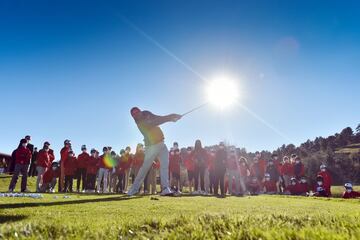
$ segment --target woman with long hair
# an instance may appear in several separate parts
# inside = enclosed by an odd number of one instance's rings
[[[194,194],[205,194],[205,184],[204,179],[206,166],[207,158],[207,154],[206,150],[202,147],[202,144],[200,140],[196,140],[193,155],[193,157],[195,165],[194,173],[195,181],[195,190]],[[199,180],[200,182],[200,191],[199,188]]]

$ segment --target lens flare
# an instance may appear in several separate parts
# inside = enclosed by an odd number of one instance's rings
[[[221,109],[223,109],[234,103],[238,98],[239,97],[238,88],[235,81],[230,78],[230,77],[225,76],[222,76],[214,78],[214,80],[210,82],[206,90],[207,98],[208,101],[213,105]]]
[[[116,160],[109,155],[105,155],[107,156],[104,156],[104,163],[107,168],[111,168],[116,166],[117,162],[116,164]]]

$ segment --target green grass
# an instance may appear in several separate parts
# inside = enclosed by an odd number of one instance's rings
[[[62,194],[45,194],[43,199],[13,198],[0,198],[0,238],[7,239],[29,238],[36,239],[147,239],[254,239],[360,239],[360,200],[345,200],[337,198],[328,199],[282,196],[227,197],[225,200],[212,197],[199,197],[185,196],[176,198],[143,196],[130,198],[120,195],[89,195],[71,194],[69,199],[64,199]],[[7,187],[9,178],[0,178],[0,187],[3,192]]]

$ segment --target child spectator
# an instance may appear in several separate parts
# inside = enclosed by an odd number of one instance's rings
[[[173,143],[173,147],[171,150],[169,154],[169,166],[170,182],[171,186],[175,191],[180,192],[181,187],[180,184],[180,164],[181,160],[180,156],[180,152],[177,141]]]
[[[64,188],[64,192],[73,192],[73,179],[76,171],[76,167],[77,161],[74,153],[72,152],[74,151],[69,151],[68,153],[68,157],[66,158],[65,159],[63,164],[64,168],[65,183]]]
[[[294,177],[293,176],[290,180],[290,184],[286,187],[285,192],[285,194],[290,195],[299,195],[299,184],[296,178]]]
[[[223,198],[226,196],[225,193],[225,185],[224,181],[226,169],[227,157],[228,159],[227,152],[225,146],[225,144],[221,142],[219,145],[219,148],[216,153],[214,162],[215,180],[214,194],[218,196]],[[218,194],[218,190],[219,186],[220,188],[221,195]]]
[[[353,189],[353,185],[350,183],[345,183],[344,187],[345,189],[344,194],[343,192],[342,198],[347,199],[356,198],[360,198],[360,192],[354,191]]]
[[[247,190],[246,186],[248,175],[249,177],[250,172],[249,167],[247,161],[247,159],[243,157],[241,157],[239,161],[239,165],[240,179],[240,185],[242,194],[246,194]]]
[[[320,173],[319,171],[317,175],[319,175],[323,177],[323,186],[325,189],[329,194],[330,197],[331,195],[331,191],[332,179],[330,174],[328,170],[327,172],[327,168],[325,164],[321,164],[320,167]]]
[[[264,178],[265,179],[264,182],[263,187],[264,185],[264,193],[267,194],[276,194],[277,192],[276,180],[275,182],[272,178],[271,180],[271,175],[269,173],[265,173]]]
[[[2,160],[0,160],[0,174],[6,173],[5,172],[5,170],[7,167],[5,158],[2,158]]]
[[[208,153],[207,163],[207,167],[209,174],[209,188],[208,192],[211,194],[213,194],[214,193],[215,179],[214,160],[215,161],[216,150],[213,148],[211,148],[209,154]]]
[[[118,165],[117,164],[116,172],[118,179],[117,187],[116,188],[118,193],[122,194],[125,193],[125,184],[126,178],[125,180],[126,175],[126,172],[127,162],[125,158],[125,150],[123,149],[121,149],[120,153],[120,157]]]
[[[91,192],[95,192],[96,175],[98,170],[98,163],[99,159],[97,155],[97,151],[95,149],[91,149],[91,155],[88,160],[86,168],[87,168],[86,171],[87,175],[86,176],[86,191]]]
[[[47,191],[51,193],[55,192],[56,179],[60,176],[60,170],[58,162],[52,162],[51,167],[47,168],[44,174],[43,175],[41,189],[40,187],[41,192],[47,192]]]
[[[253,162],[250,168],[250,175],[253,177],[257,177],[258,181],[261,182],[263,181],[263,179],[265,171],[265,163],[264,161],[259,159],[260,158],[256,157],[260,155],[258,153],[253,160]]]
[[[231,149],[227,161],[227,166],[226,164],[227,170],[228,179],[229,189],[229,194],[234,195],[236,195],[240,194],[240,185],[239,187],[240,181],[240,175],[239,170],[238,161],[235,149]],[[235,190],[233,187],[233,183],[235,183]]]
[[[321,197],[330,197],[330,193],[328,192],[327,191],[325,187],[324,189],[324,180],[322,176],[320,175],[318,175],[316,179],[316,183],[314,189],[314,196]]]
[[[45,142],[42,149],[38,152],[36,162],[37,177],[36,186],[36,192],[40,192],[40,187],[42,183],[43,174],[44,174],[47,168],[51,167],[51,158],[49,152],[50,143],[49,142]]]
[[[260,188],[261,188],[258,178],[256,176],[252,176],[250,181],[247,184],[247,188],[251,196],[252,195],[256,195],[260,194]]]
[[[194,180],[194,174],[195,164],[194,164],[192,148],[188,146],[186,154],[184,161],[185,168],[187,169],[188,178],[189,184],[189,192],[191,193],[193,192]]]
[[[309,187],[307,181],[305,177],[302,177],[300,180],[299,184],[298,182],[299,188],[298,186],[299,191],[299,195],[303,196],[307,196],[309,193]]]
[[[81,149],[82,153],[78,155],[77,162],[77,169],[76,173],[77,183],[77,192],[80,192],[80,187],[82,181],[81,191],[83,191],[85,190],[86,180],[86,172],[88,163],[90,156],[87,151],[86,145],[82,145]]]
[[[293,165],[292,165],[288,156],[284,156],[283,161],[283,163],[280,169],[280,173],[282,177],[284,182],[284,186],[285,188],[290,184],[290,180],[293,175],[294,177]]]
[[[65,160],[68,156],[69,151],[71,151],[71,141],[67,139],[64,142],[64,147],[61,149],[60,154],[61,158],[60,159],[60,174],[58,186],[59,192],[63,192],[64,190],[64,165]]]
[[[297,156],[295,159],[295,163],[293,165],[294,176],[295,176],[297,180],[299,180],[304,176],[304,172],[305,172],[303,163],[301,161],[300,157]]]
[[[195,190],[194,194],[205,194],[205,178],[204,180],[206,167],[207,155],[206,151],[202,146],[202,144],[200,140],[196,140],[195,145],[195,147],[193,153],[193,158],[195,165],[194,174]],[[199,188],[199,181],[200,183],[200,191]]]
[[[272,182],[274,182],[278,189],[278,183],[280,178],[279,169],[278,171],[278,166],[276,166],[273,159],[271,159],[268,161],[268,165],[266,169],[266,174],[267,172],[270,176],[271,183]],[[277,192],[280,190],[275,191]]]

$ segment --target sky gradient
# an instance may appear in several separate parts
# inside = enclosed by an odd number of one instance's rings
[[[163,126],[167,145],[177,140],[181,146],[193,145],[196,139],[201,139],[206,146],[224,140],[250,150],[273,150],[282,145],[292,143],[296,145],[318,136],[327,136],[340,131],[346,126],[355,127],[359,122],[358,108],[360,47],[360,27],[359,3],[350,1],[345,4],[340,1],[118,1],[104,3],[100,1],[31,1],[0,1],[0,75],[1,103],[0,152],[10,153],[18,144],[19,140],[27,134],[31,135],[36,146],[41,147],[44,141],[50,141],[58,157],[64,140],[71,139],[77,154],[82,144],[99,149],[110,144],[117,151],[128,145],[133,147],[143,139],[130,116],[129,109],[134,106],[149,110],[157,114],[182,113],[204,102],[206,80],[220,73],[228,74],[236,79],[241,94],[240,105],[245,106],[248,111],[236,104],[224,112],[210,106],[190,115],[175,124],[170,123]]]

